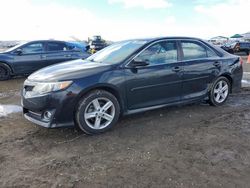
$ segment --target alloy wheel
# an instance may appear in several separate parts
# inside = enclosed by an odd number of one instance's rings
[[[223,80],[220,80],[216,85],[214,89],[214,100],[218,103],[222,103],[226,100],[229,93],[229,86],[227,82]]]
[[[115,107],[112,101],[106,98],[102,97],[103,98],[97,98],[91,101],[88,105],[85,110],[84,117],[84,119],[87,125],[91,128],[97,130],[103,129],[110,125],[112,122],[115,116]]]

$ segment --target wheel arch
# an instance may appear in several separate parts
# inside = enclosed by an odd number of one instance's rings
[[[12,75],[13,74],[14,74],[13,68],[11,66],[8,62],[4,61],[0,61],[0,64],[2,64],[6,66],[10,69]]]
[[[125,105],[123,100],[122,99],[121,93],[120,93],[116,87],[110,84],[104,84],[99,85],[96,85],[92,87],[85,89],[79,93],[76,99],[76,103],[75,103],[76,105],[74,106],[77,106],[77,104],[81,99],[84,96],[88,93],[95,90],[103,90],[109,92],[114,95],[117,99],[119,103],[121,111],[121,115],[124,111],[124,109]],[[76,111],[76,108],[75,109]]]

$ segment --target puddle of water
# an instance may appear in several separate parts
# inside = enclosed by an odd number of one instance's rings
[[[0,117],[8,116],[9,114],[21,112],[22,111],[22,107],[17,105],[1,105],[0,103]]]

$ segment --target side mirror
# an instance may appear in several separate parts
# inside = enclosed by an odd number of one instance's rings
[[[17,49],[14,53],[18,55],[21,55],[23,53],[22,50],[23,49]]]
[[[139,67],[143,67],[149,65],[148,61],[146,60],[135,59],[131,62],[130,66],[134,68]]]
[[[90,48],[90,45],[88,45],[85,47],[85,48],[87,52]]]

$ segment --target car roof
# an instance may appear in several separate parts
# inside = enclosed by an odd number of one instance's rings
[[[126,40],[124,41],[139,41],[152,42],[160,40],[170,39],[175,40],[179,40],[183,39],[188,40],[197,40],[202,41],[202,39],[193,37],[189,37],[175,36],[171,36],[167,37],[160,37],[144,38],[138,38]]]
[[[127,41],[134,41],[132,40],[141,41],[151,42],[155,41],[167,39],[172,39],[179,40],[184,39],[189,40],[187,39],[192,40],[201,40],[203,39],[193,37],[189,37],[175,36],[169,36],[167,37],[160,37],[144,38],[139,38],[124,40]],[[27,43],[33,42],[31,43],[36,42],[66,42],[68,41],[54,40],[35,40],[34,41],[30,41]],[[68,42],[71,43],[75,43],[73,42]]]
[[[179,36],[169,36],[167,37],[158,37],[152,38],[152,40],[156,40],[167,39],[177,39],[175,40],[184,39],[197,40],[201,40],[201,39],[193,37],[189,37]]]
[[[36,40],[27,42],[28,43],[41,42],[65,42],[67,41],[54,40]]]

